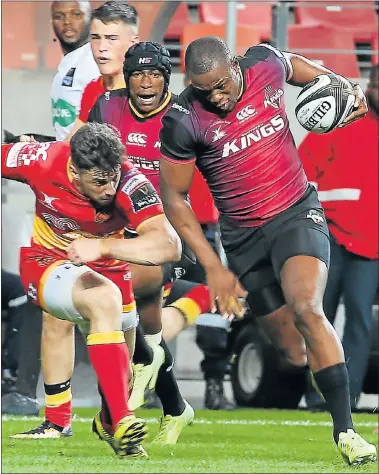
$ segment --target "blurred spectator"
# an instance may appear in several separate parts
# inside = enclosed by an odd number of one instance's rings
[[[38,415],[39,409],[36,398],[36,390],[38,379],[40,359],[39,345],[41,326],[41,311],[28,301],[21,282],[19,276],[2,270],[1,274],[2,284],[2,313],[6,322],[6,326],[2,348],[2,413],[21,415]],[[29,340],[37,340],[38,344],[37,349],[32,343],[30,351]]]
[[[350,381],[351,407],[355,408],[359,399],[367,366],[371,344],[372,308],[378,287],[379,272],[378,199],[378,116],[379,112],[378,83],[379,65],[372,67],[366,95],[369,107],[367,116],[347,127],[338,129],[326,135],[309,134],[299,148],[300,153],[308,179],[317,187],[320,199],[325,211],[331,238],[331,260],[327,285],[324,298],[324,310],[329,320],[333,323],[342,296],[345,308],[345,327],[342,339]],[[315,391],[310,387],[306,397],[308,407],[314,409],[323,409],[323,402]]]
[[[58,66],[57,72],[54,78],[51,90],[51,100],[53,120],[57,140],[64,140],[71,130],[79,113],[82,95],[83,91],[87,84],[101,75],[99,69],[94,59],[89,40],[90,19],[91,13],[90,2],[56,1],[51,3],[51,16],[54,32],[59,42],[64,56]]]

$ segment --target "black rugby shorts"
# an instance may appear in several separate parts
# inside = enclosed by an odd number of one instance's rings
[[[280,271],[286,260],[294,256],[305,255],[317,258],[323,262],[329,267],[330,252],[329,233],[323,209],[318,199],[317,192],[313,186],[309,185],[304,195],[289,208],[262,225],[257,227],[239,228],[228,223],[225,218],[221,217],[220,222],[222,243],[227,257],[230,269],[237,275],[241,283],[248,292],[248,301],[254,316],[263,316],[277,310],[286,303],[280,284]]]

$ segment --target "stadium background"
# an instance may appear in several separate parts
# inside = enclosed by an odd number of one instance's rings
[[[350,78],[356,79],[365,90],[369,67],[378,61],[378,2],[349,0],[332,2],[298,1],[288,2],[212,2],[131,2],[137,9],[141,18],[141,40],[152,39],[163,42],[169,48],[173,58],[174,70],[171,83],[172,92],[180,93],[183,88],[183,75],[182,56],[187,44],[198,36],[215,35],[225,37],[238,54],[242,54],[248,47],[261,41],[268,41],[281,49],[286,49],[306,55]],[[2,128],[15,134],[30,133],[53,134],[49,94],[52,81],[61,56],[61,52],[50,25],[50,1],[21,2],[1,1],[2,29]],[[30,237],[33,210],[33,197],[28,189],[18,183],[2,183],[2,268],[18,273],[18,250]],[[176,370],[180,378],[193,379],[200,378],[199,363],[201,355],[194,343],[193,331],[188,330],[180,336],[177,346],[177,357]],[[78,350],[78,359],[80,366],[74,375],[73,386],[76,402],[85,405],[96,403],[95,379],[86,361],[84,350]],[[306,134],[294,117],[293,107],[298,89],[288,86],[284,93],[292,131],[298,145]],[[203,393],[195,388],[195,382],[189,382],[185,389],[192,393]],[[343,308],[341,306],[337,328],[341,332],[343,325]],[[103,2],[91,2],[93,8]],[[191,362],[184,356],[191,352]],[[81,380],[86,380],[86,388],[82,385]],[[93,386],[93,391],[88,392],[88,386]]]

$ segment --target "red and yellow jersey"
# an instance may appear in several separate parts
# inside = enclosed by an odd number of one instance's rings
[[[105,88],[102,76],[101,76],[96,79],[91,81],[85,88],[82,97],[81,101],[80,112],[78,118],[84,123],[88,121],[88,116],[98,97],[108,90]]]
[[[81,237],[94,238],[123,238],[123,230],[125,226],[133,227],[138,230],[143,222],[157,215],[163,214],[163,209],[159,198],[148,179],[127,160],[123,163],[120,182],[115,201],[106,208],[98,208],[75,188],[70,170],[70,144],[62,142],[36,143],[19,143],[11,145],[2,145],[2,177],[28,183],[37,198],[32,240],[31,245],[46,249],[50,255],[65,259],[67,246],[74,240]],[[99,268],[109,267],[126,268],[128,263],[107,258],[95,262]]]

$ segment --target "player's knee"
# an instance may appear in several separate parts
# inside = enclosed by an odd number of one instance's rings
[[[285,356],[286,360],[290,366],[301,368],[307,365],[307,357],[305,344],[298,344],[298,345],[287,348],[285,352]]]
[[[295,318],[295,324],[297,328],[301,331],[303,329],[309,329],[316,325],[322,324],[325,318],[322,307],[322,303],[318,301],[314,298],[300,298],[294,301],[292,308]]]
[[[66,337],[71,337],[74,327],[74,323],[56,318],[45,312],[43,312],[42,339],[49,341],[61,340]]]
[[[91,321],[100,320],[106,318],[110,321],[121,323],[122,315],[122,297],[121,292],[116,285],[109,281],[110,282],[104,282],[100,285],[96,287],[83,290],[79,296],[76,299],[75,305],[83,317]]]

